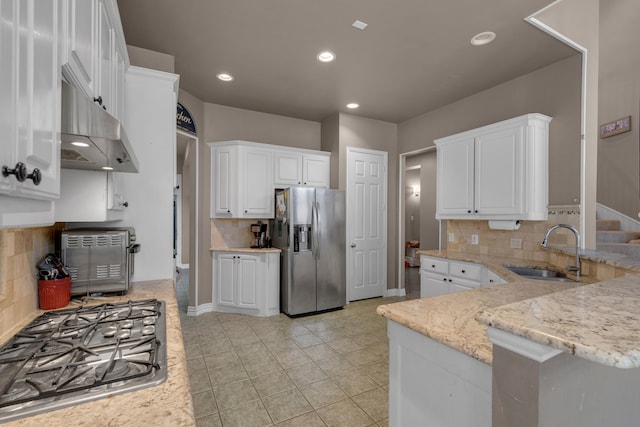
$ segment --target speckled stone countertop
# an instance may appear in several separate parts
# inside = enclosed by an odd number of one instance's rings
[[[547,295],[499,307],[485,309],[476,317],[480,322],[493,327],[601,364],[621,368],[640,368],[640,275],[628,275],[622,277]]]
[[[417,251],[421,254],[451,259],[485,264],[510,283],[434,297],[401,302],[379,306],[377,312],[391,320],[488,364],[492,364],[492,345],[486,334],[487,325],[476,320],[477,313],[484,310],[576,287],[576,283],[568,282],[549,282],[524,279],[506,269],[502,265],[511,265],[549,267],[545,262],[528,262],[524,264],[522,260],[442,251]]]
[[[72,301],[68,308],[77,306],[153,298],[165,301],[166,311],[167,357],[168,373],[166,381],[159,385],[136,391],[113,396],[21,419],[3,424],[7,426],[46,426],[50,427],[83,426],[101,427],[106,426],[195,426],[194,410],[190,391],[178,308],[173,280],[135,282],[127,295],[111,297],[93,298],[82,303]],[[39,310],[30,317],[1,338],[0,343],[5,341],[43,312]]]
[[[210,252],[232,252],[236,253],[240,252],[245,253],[266,253],[281,252],[281,249],[277,248],[222,248],[215,247],[217,248],[210,248]]]

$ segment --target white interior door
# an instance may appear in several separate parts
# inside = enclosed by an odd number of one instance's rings
[[[347,147],[347,243],[348,247],[347,278],[348,301],[383,296],[386,289],[386,248],[387,238],[386,234],[387,222],[387,152],[359,149]]]

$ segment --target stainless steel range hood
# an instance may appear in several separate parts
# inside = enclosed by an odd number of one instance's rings
[[[110,170],[121,172],[138,172],[138,162],[120,122],[92,100],[70,85],[63,81],[62,86],[61,166],[64,168],[103,171]]]

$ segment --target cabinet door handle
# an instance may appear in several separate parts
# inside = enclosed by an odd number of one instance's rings
[[[447,282],[448,279],[447,278],[443,278],[443,281],[446,282]]]
[[[227,210],[227,213],[231,213],[231,211],[229,210]]]
[[[14,169],[10,169],[6,165],[2,167],[2,173],[3,177],[7,177],[10,175],[15,175],[17,182],[24,182],[27,178],[27,169],[25,164],[21,162],[17,162]]]
[[[466,273],[465,270],[461,270],[461,273],[464,274]]]
[[[471,210],[468,210],[468,213],[471,213]]]
[[[123,208],[124,207],[128,207],[129,206],[128,202],[123,202],[125,203],[122,203]]]
[[[42,175],[39,169],[35,167],[32,173],[27,175],[25,179],[31,179],[36,186],[40,184],[42,180]]]
[[[249,210],[245,210],[244,213],[247,213],[248,211]]]
[[[432,268],[436,269],[434,268],[437,267],[433,264],[432,263]]]
[[[476,210],[473,212],[477,214],[478,212],[478,210]]]
[[[93,99],[93,103],[94,102],[98,103],[98,105],[102,106],[103,102],[103,100],[101,96],[96,97],[98,98],[94,97]]]

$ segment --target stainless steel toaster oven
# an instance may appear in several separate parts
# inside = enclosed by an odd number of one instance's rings
[[[69,230],[61,232],[61,253],[62,261],[66,266],[72,279],[71,295],[77,295],[113,292],[126,293],[130,285],[130,280],[134,270],[134,254],[140,251],[140,244],[136,243],[135,228],[111,228],[109,229],[85,229]]]

